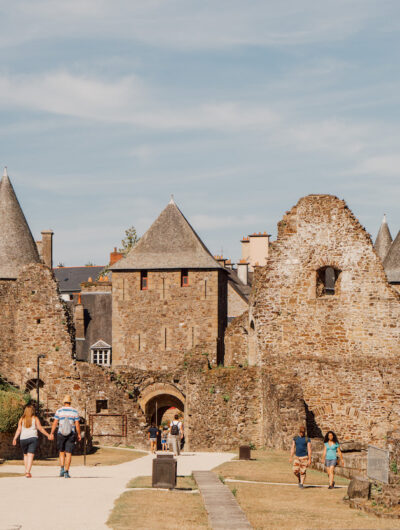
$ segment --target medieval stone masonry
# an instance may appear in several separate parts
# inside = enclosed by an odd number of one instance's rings
[[[145,448],[147,427],[151,421],[159,422],[171,406],[183,414],[187,449],[232,449],[242,442],[287,448],[299,422],[307,422],[309,435],[319,437],[329,429],[337,431],[341,439],[385,445],[387,433],[400,427],[400,294],[388,283],[381,261],[368,235],[343,201],[329,195],[311,195],[300,200],[278,225],[278,240],[269,245],[266,265],[255,266],[249,308],[227,326],[227,293],[228,271],[215,260],[172,200],[129,254],[112,265],[112,277],[82,285],[81,298],[68,305],[62,300],[52,269],[38,259],[31,234],[7,175],[0,185],[0,377],[29,392],[37,384],[37,356],[42,353],[40,383],[43,412],[51,417],[65,393],[71,394],[75,405],[86,419],[94,440],[104,443],[126,443]],[[100,320],[89,329],[82,300],[100,295],[110,301]],[[99,366],[87,362],[90,342],[112,345],[112,366]],[[77,344],[84,339],[88,341],[84,355]],[[10,251],[10,240],[21,252]],[[98,309],[88,306],[94,319]],[[75,307],[75,323],[71,310]]]

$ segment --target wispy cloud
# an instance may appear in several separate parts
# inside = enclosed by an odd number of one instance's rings
[[[327,0],[323,2],[290,0],[254,0],[245,4],[240,0],[147,0],[116,0],[112,2],[104,0],[71,0],[67,2],[60,0],[14,0],[3,13],[7,16],[0,38],[0,45],[6,46],[35,39],[52,38],[62,36],[92,38],[120,38],[139,41],[152,45],[159,45],[184,49],[197,48],[208,49],[247,45],[269,46],[305,44],[340,40],[356,33],[370,22],[397,12],[397,1],[359,0]]]

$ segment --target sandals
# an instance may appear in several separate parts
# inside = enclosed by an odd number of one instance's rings
[[[27,478],[32,478],[32,477],[31,473],[26,473],[25,476]]]

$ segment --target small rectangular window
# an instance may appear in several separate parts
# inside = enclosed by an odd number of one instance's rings
[[[148,290],[148,275],[147,271],[141,271],[141,290]]]
[[[189,285],[189,281],[188,270],[186,269],[182,269],[181,274],[181,287],[184,287]]]
[[[96,414],[101,413],[102,410],[108,410],[108,400],[96,400]]]

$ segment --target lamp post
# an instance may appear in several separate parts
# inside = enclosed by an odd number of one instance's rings
[[[46,358],[44,354],[41,354],[37,356],[37,375],[36,386],[37,398],[36,411],[36,415],[39,416],[40,400],[39,402],[40,382],[40,359]]]

